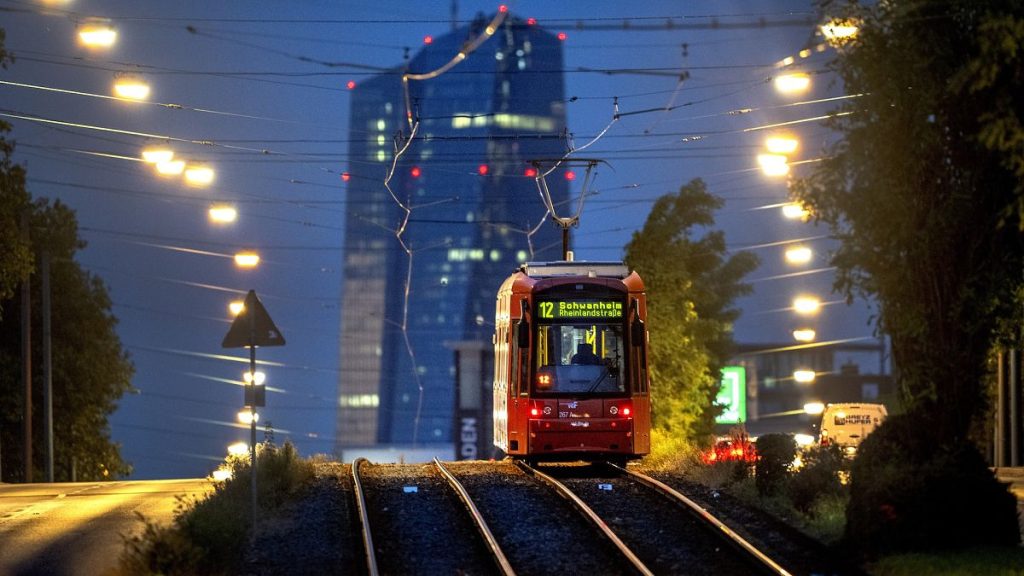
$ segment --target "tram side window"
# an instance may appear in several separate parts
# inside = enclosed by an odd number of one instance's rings
[[[621,324],[551,324],[538,326],[536,345],[536,365],[535,388],[538,393],[617,393],[626,391],[624,342]]]

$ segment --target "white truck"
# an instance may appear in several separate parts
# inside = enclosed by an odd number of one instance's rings
[[[876,429],[887,417],[887,411],[885,406],[881,404],[865,403],[834,403],[827,405],[823,413],[820,429],[819,442],[822,446],[838,445],[846,455],[853,455],[864,438]]]

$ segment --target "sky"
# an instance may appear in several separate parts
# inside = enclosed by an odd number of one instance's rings
[[[0,117],[13,125],[14,160],[26,166],[32,196],[59,199],[77,211],[81,235],[89,245],[77,255],[80,264],[108,284],[120,337],[135,366],[134,393],[124,397],[111,418],[112,435],[139,478],[206,476],[223,458],[227,444],[248,438],[247,427],[234,422],[242,403],[242,374],[247,368],[247,352],[220,347],[231,321],[227,305],[253,288],[287,340],[287,346],[257,350],[270,389],[260,426],[271,421],[276,441],[291,439],[303,454],[328,453],[333,448],[338,378],[340,295],[350,94],[376,69],[395,66],[423,46],[426,38],[451,31],[451,1],[241,0],[154,2],[147,0],[0,0],[0,23],[16,62],[0,72]],[[622,3],[603,0],[554,2],[506,1],[510,14],[563,33],[569,144],[579,148],[606,132],[578,155],[606,160],[587,195],[580,226],[572,232],[577,260],[621,260],[624,246],[643,223],[655,199],[697,177],[726,202],[715,218],[731,250],[751,249],[763,264],[749,276],[755,292],[736,303],[744,312],[736,327],[737,342],[792,344],[791,330],[801,324],[790,307],[797,293],[817,294],[826,304],[813,323],[820,340],[871,339],[870,308],[861,303],[849,307],[832,293],[826,228],[782,217],[779,205],[786,202],[786,178],[763,176],[755,158],[779,123],[801,139],[791,174],[807,173],[832,137],[818,119],[834,108],[843,90],[827,68],[832,48],[802,58],[799,51],[822,43],[814,28],[820,19],[809,2],[767,0]],[[217,175],[209,187],[189,187],[178,177],[161,177],[138,157],[145,144],[167,140],[182,160],[209,165]],[[106,18],[119,33],[110,49],[87,49],[77,44],[77,31],[92,18]],[[114,78],[128,74],[144,78],[152,88],[146,103],[110,100]],[[811,92],[784,96],[773,89],[772,78],[796,70],[812,74]],[[783,263],[783,243],[802,238],[813,251],[813,261],[794,268]],[[498,2],[457,1],[457,21],[464,23],[478,13],[494,15]],[[206,215],[211,205],[223,202],[237,207],[237,221],[213,225]],[[244,249],[257,250],[263,259],[255,270],[237,269],[231,256]],[[494,57],[485,43],[471,58]]]

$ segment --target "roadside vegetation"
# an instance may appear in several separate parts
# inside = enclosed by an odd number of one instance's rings
[[[117,575],[158,575],[170,576],[235,574],[243,566],[251,525],[251,470],[248,457],[230,457],[227,464],[233,474],[230,479],[216,484],[212,492],[200,498],[179,498],[174,521],[169,525],[157,525],[140,517],[146,526],[141,534],[126,539],[126,547],[120,559]],[[297,497],[314,480],[314,462],[301,458],[291,443],[286,442],[282,447],[263,443],[257,457],[258,515],[262,518],[269,518],[287,502]]]

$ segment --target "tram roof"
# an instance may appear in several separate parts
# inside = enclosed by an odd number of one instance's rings
[[[559,261],[555,262],[527,262],[521,269],[527,276],[536,277],[579,276],[614,278],[625,279],[630,273],[628,267],[621,262],[607,261]]]

